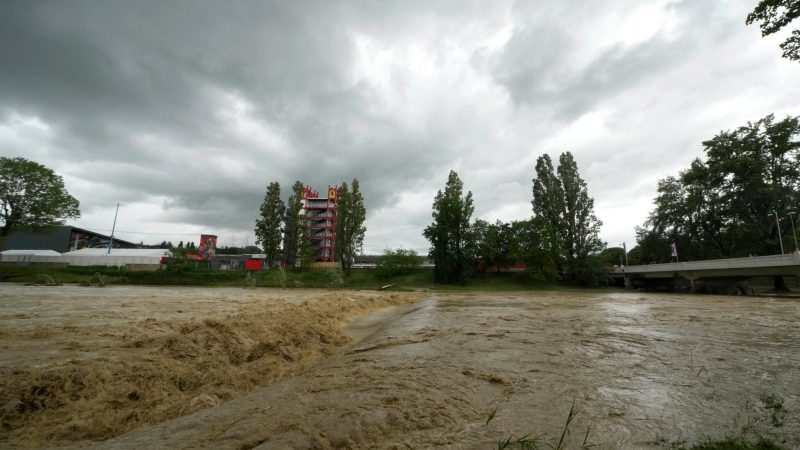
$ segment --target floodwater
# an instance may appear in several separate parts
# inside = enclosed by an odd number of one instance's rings
[[[0,448],[13,447],[38,448],[101,440],[207,408],[291,376],[344,349],[353,341],[341,327],[361,315],[420,300],[422,294],[348,291],[114,286],[102,288],[72,286],[34,287],[0,284]]]
[[[331,356],[295,376],[187,416],[152,427],[140,429],[97,445],[101,448],[491,448],[511,435],[537,437],[541,444],[558,442],[573,401],[578,413],[569,425],[570,448],[576,448],[584,441],[603,449],[654,448],[669,442],[722,438],[746,428],[773,438],[787,448],[800,448],[800,302],[791,299],[628,293],[610,291],[432,294],[422,301],[357,319],[346,330],[359,341],[343,352]],[[769,409],[763,400],[769,396],[783,407]]]

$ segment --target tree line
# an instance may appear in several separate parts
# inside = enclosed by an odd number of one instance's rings
[[[300,180],[293,184],[286,204],[282,201],[280,184],[274,181],[268,185],[256,220],[255,231],[257,244],[262,246],[269,267],[282,263],[290,267],[306,267],[315,261],[316,257],[311,241],[307,220],[303,211],[303,200],[305,193],[305,186]],[[345,275],[350,275],[355,255],[361,248],[366,230],[365,224],[366,210],[362,193],[357,179],[353,179],[350,186],[344,182],[339,186],[336,199],[337,213],[335,228],[334,259],[340,261]]]
[[[705,158],[696,158],[688,168],[675,175],[659,180],[654,206],[644,224],[636,228],[637,244],[628,255],[631,264],[661,263],[671,261],[670,245],[675,243],[680,260],[698,260],[773,254],[780,253],[782,247],[788,251],[795,250],[793,223],[800,207],[800,118],[789,116],[777,121],[773,114],[730,131],[722,131],[702,144]]]
[[[532,218],[506,223],[499,221],[492,223],[482,220],[470,220],[474,210],[472,191],[465,193],[463,183],[454,170],[450,172],[444,190],[437,193],[433,203],[433,222],[422,233],[431,244],[430,256],[435,262],[434,277],[436,282],[464,284],[469,281],[480,268],[524,262],[527,267],[526,274],[536,280],[547,281],[561,280],[582,285],[599,285],[608,283],[606,271],[598,255],[606,245],[597,237],[602,223],[594,214],[594,200],[589,196],[587,185],[580,175],[573,156],[569,151],[561,154],[558,167],[554,168],[551,158],[546,154],[538,157],[532,188]]]

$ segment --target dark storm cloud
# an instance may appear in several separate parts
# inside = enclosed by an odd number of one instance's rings
[[[201,205],[200,215],[224,205],[237,205],[249,214],[259,197],[251,192],[275,178],[289,185],[295,178],[318,184],[359,177],[369,187],[373,172],[379,179],[401,185],[404,164],[409,158],[424,162],[425,138],[403,133],[389,115],[370,113],[369,87],[357,85],[351,77],[352,50],[346,31],[336,17],[342,13],[338,6],[322,2],[295,9],[282,2],[231,8],[214,3],[121,3],[20,3],[5,6],[2,21],[4,59],[14,61],[0,86],[4,109],[37,115],[58,128],[69,148],[61,149],[63,159],[114,161],[147,167],[144,171],[121,165],[102,170],[88,165],[86,172],[76,169],[74,174],[128,187],[140,195],[168,195],[181,205]],[[253,159],[247,183],[213,167],[202,166],[209,155],[233,152],[242,156],[269,153],[257,142],[238,142],[220,131],[215,113],[220,107],[213,94],[232,93],[250,104],[252,120],[269,123],[286,134],[280,159]],[[385,200],[392,189],[372,189],[369,200],[373,207]],[[161,149],[135,142],[135,136],[157,135]],[[163,152],[176,152],[185,156],[178,161],[168,161]],[[367,137],[353,136],[355,126],[367,131]],[[207,204],[211,198],[220,198],[218,204]],[[173,176],[182,171],[186,178]]]
[[[741,23],[748,5],[688,1],[647,3],[632,1],[588,5],[579,1],[527,2],[299,2],[125,1],[96,1],[2,2],[0,14],[0,153],[32,157],[62,173],[91,225],[117,201],[140,205],[130,227],[250,231],[267,183],[279,180],[285,193],[298,178],[322,191],[329,184],[359,178],[369,210],[368,250],[400,245],[425,248],[419,234],[430,219],[431,196],[444,185],[448,169],[456,169],[476,196],[476,216],[507,219],[530,215],[530,185],[535,157],[572,149],[595,197],[620,217],[616,188],[625,182],[640,196],[626,230],[642,220],[641,202],[653,192],[656,179],[692,159],[698,141],[731,124],[731,112],[721,113],[708,106],[734,99],[752,108],[749,120],[796,103],[786,87],[789,71],[757,36],[749,36]],[[745,98],[742,84],[774,86]]]

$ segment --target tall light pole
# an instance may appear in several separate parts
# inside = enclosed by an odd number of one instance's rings
[[[800,253],[800,248],[798,248],[798,244],[797,239],[793,218],[796,213],[794,212],[790,212],[789,214],[791,222],[793,235],[795,246],[795,253]]]
[[[773,210],[774,216],[776,221],[777,231],[778,231],[781,254],[784,254],[784,249],[782,241],[782,237],[781,233],[780,224],[777,212],[776,210]]]
[[[115,227],[116,222],[119,208],[120,204],[118,203],[117,202],[116,208],[115,215],[110,238],[108,247],[107,254],[110,254],[113,244],[113,242]]]
[[[625,264],[626,268],[629,264],[628,263],[627,251],[626,247],[626,243],[624,242],[622,243],[623,249],[623,250],[625,257]]]

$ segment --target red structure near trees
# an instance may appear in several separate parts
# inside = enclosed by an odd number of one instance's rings
[[[333,262],[335,258],[335,238],[338,192],[338,186],[328,186],[327,195],[322,198],[317,191],[306,186],[303,202],[303,209],[309,233],[311,244],[315,251],[315,260],[325,262]]]
[[[262,260],[254,259],[250,259],[245,261],[245,270],[254,270],[259,271],[263,269],[263,262]]]

